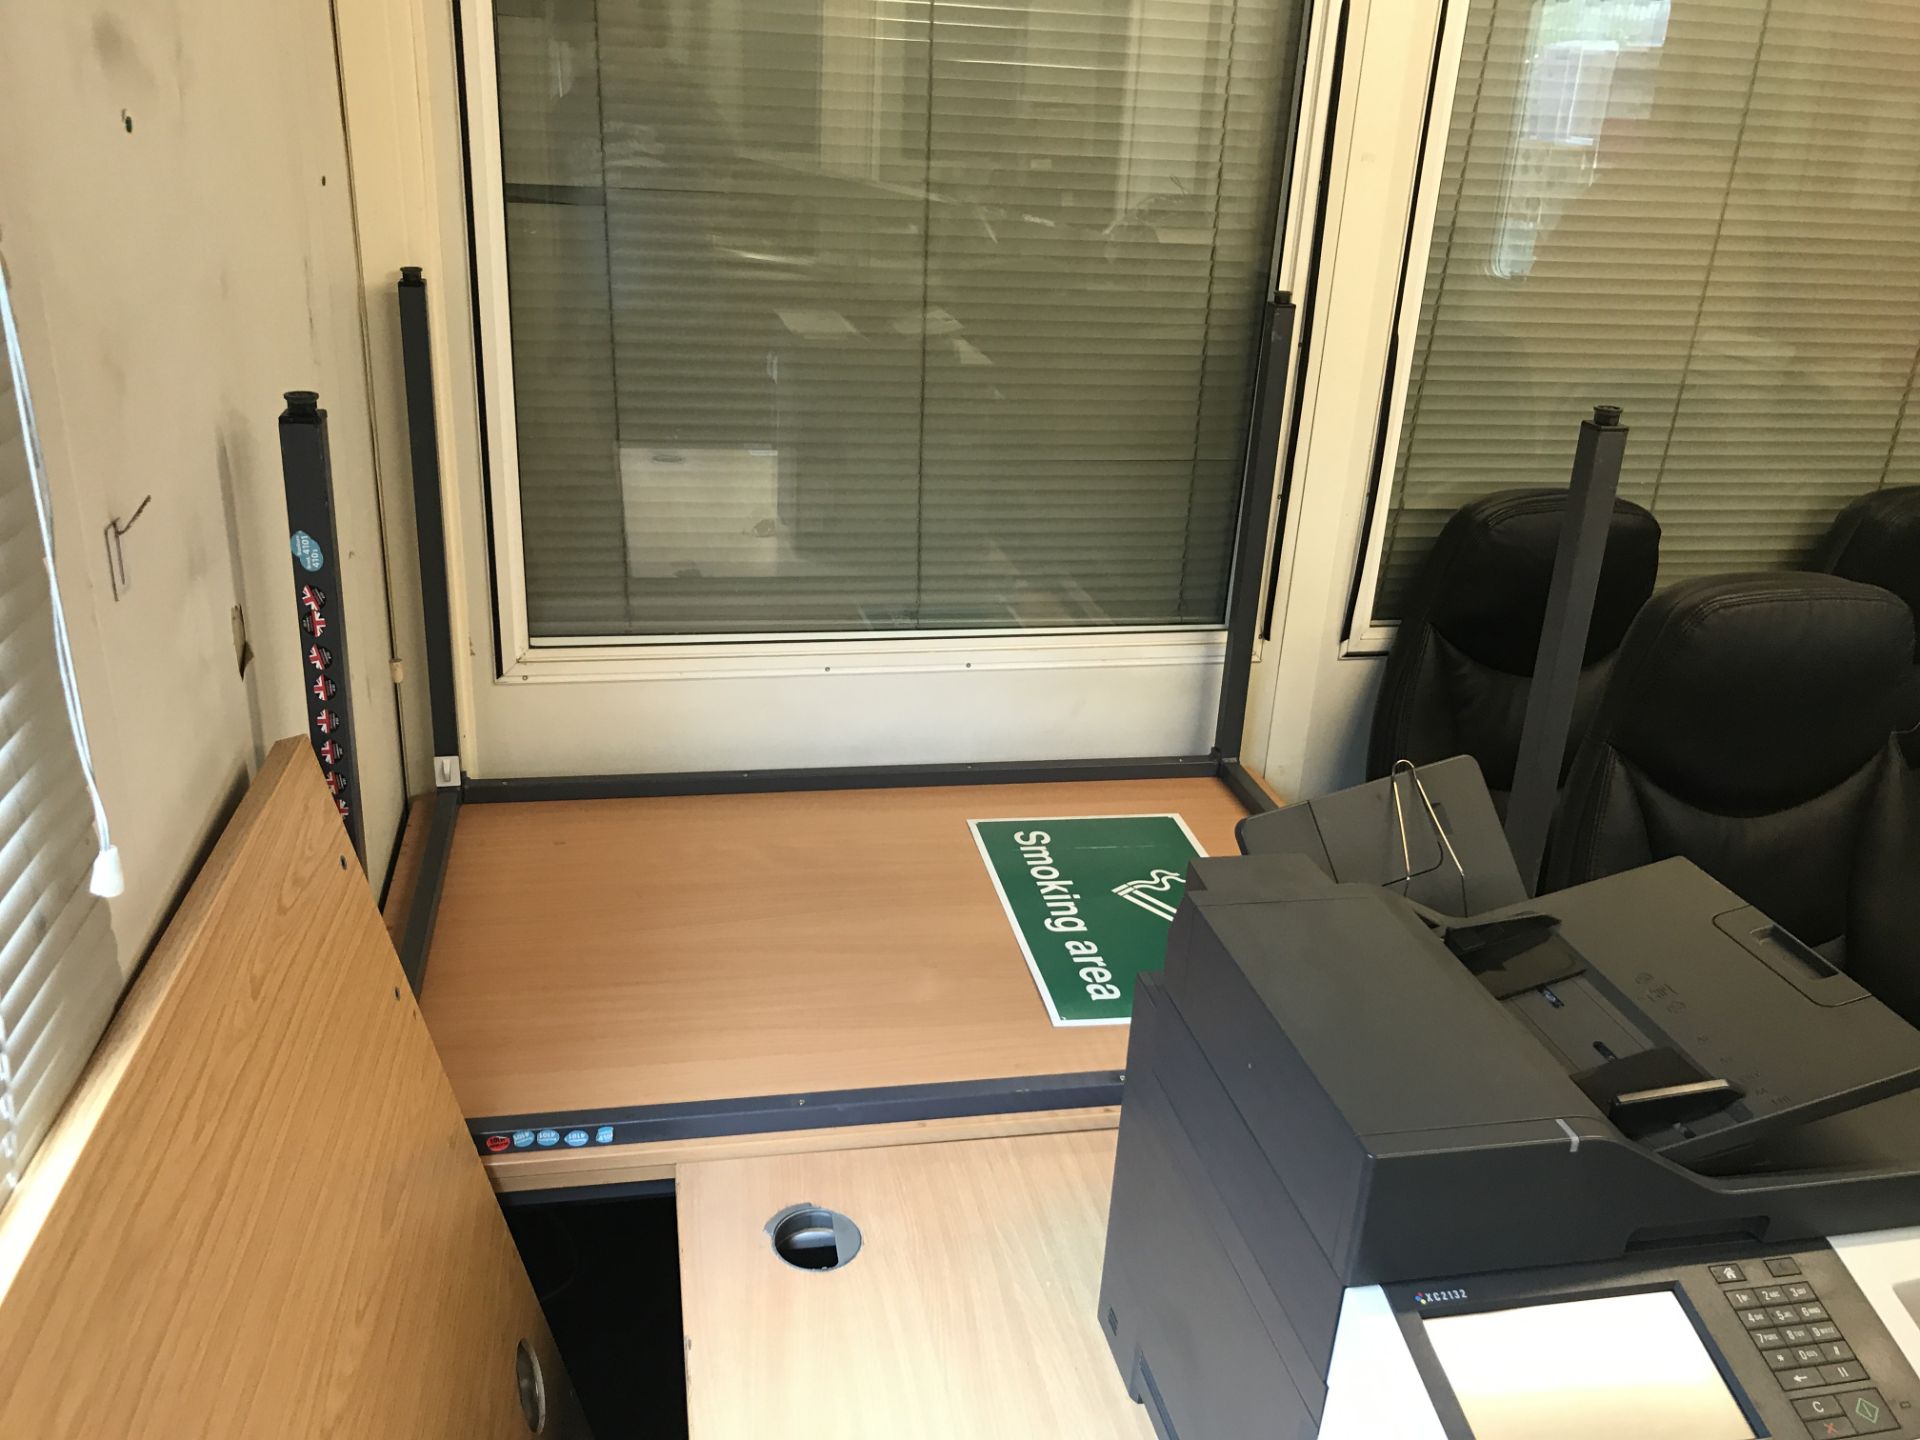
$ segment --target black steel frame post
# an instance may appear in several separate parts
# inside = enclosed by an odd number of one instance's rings
[[[302,672],[310,740],[355,851],[364,866],[366,855],[357,764],[359,737],[353,720],[346,612],[335,518],[326,410],[320,408],[315,391],[289,391],[278,424],[288,519],[296,617],[301,633]]]
[[[408,823],[426,823],[427,832],[398,948],[402,968],[416,997],[422,991],[431,943],[443,890],[461,798],[459,789],[439,789],[426,799],[427,811],[421,819],[410,819]]]
[[[1581,421],[1565,511],[1527,705],[1506,820],[1507,837],[1529,894],[1537,891],[1564,761],[1628,432],[1617,406],[1596,406],[1593,419]]]
[[[1252,814],[1277,809],[1277,803],[1242,764],[1241,755],[1255,641],[1261,613],[1261,585],[1266,573],[1266,544],[1278,501],[1276,479],[1297,309],[1290,297],[1282,293],[1268,303],[1256,379],[1252,422],[1242,482],[1234,567],[1228,595],[1227,636],[1213,748],[1221,780]]]
[[[396,287],[402,350],[425,652],[424,656],[435,788],[417,822],[427,824],[424,848],[399,947],[401,965],[417,995],[422,987],[462,793],[446,547],[427,287],[420,267],[404,267]]]
[[[425,664],[436,782],[438,789],[460,785],[459,749],[444,521],[426,283],[419,267],[405,267],[397,286],[416,533],[420,565],[420,593],[425,635]]]

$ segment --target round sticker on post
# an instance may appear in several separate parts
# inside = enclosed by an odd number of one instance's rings
[[[325,562],[323,553],[318,543],[303,530],[297,530],[291,536],[290,545],[293,556],[303,569],[311,574],[321,570]]]

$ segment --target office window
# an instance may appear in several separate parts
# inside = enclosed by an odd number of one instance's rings
[[[0,1203],[5,1201],[81,1071],[111,1013],[122,983],[107,907],[89,891],[89,876],[99,847],[91,804],[69,720],[55,645],[53,603],[19,397],[5,347],[0,345]]]
[[[1222,622],[1276,212],[1283,136],[1293,110],[1297,0],[496,0],[494,11],[522,549],[533,638],[1218,624]]]
[[[1620,403],[1631,426],[1621,493],[1654,509],[1664,528],[1662,578],[1797,564],[1850,497],[1920,478],[1920,85],[1920,6],[1887,0],[1476,0],[1468,16],[1432,240],[1395,461],[1373,618],[1394,619],[1417,563],[1450,513],[1464,501],[1506,486],[1566,483],[1576,423],[1596,403]]]

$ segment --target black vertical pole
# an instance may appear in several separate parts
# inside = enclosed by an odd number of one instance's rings
[[[356,751],[359,739],[353,723],[347,632],[333,498],[326,412],[318,407],[316,392],[286,392],[286,409],[278,419],[290,537],[295,598],[311,742],[355,850],[364,864],[365,854]]]
[[[425,646],[425,667],[435,783],[421,868],[399,947],[400,962],[416,995],[420,992],[429,955],[452,839],[460,807],[462,782],[454,683],[454,660],[426,281],[419,267],[403,267],[397,289]]]
[[[1264,569],[1266,538],[1271,525],[1275,500],[1274,486],[1295,316],[1295,305],[1284,295],[1269,303],[1255,389],[1253,421],[1244,471],[1236,537],[1237,549],[1228,599],[1227,640],[1213,752],[1223,763],[1240,761],[1255,634],[1259,618],[1259,592]],[[1262,809],[1272,803],[1261,795]]]
[[[404,267],[397,287],[410,444],[410,451],[426,652],[425,656],[436,787],[460,785],[458,729],[454,695],[454,671],[445,540],[426,284],[419,267]]]
[[[1506,817],[1507,837],[1529,894],[1536,891],[1555,807],[1600,574],[1609,534],[1627,434],[1618,406],[1596,406],[1593,418],[1581,423],[1564,515]]]

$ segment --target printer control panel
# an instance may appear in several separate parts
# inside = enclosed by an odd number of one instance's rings
[[[1735,1312],[1750,1341],[1811,1436],[1820,1438],[1904,1433],[1907,1420],[1920,1421],[1920,1416],[1898,1411],[1876,1384],[1866,1361],[1860,1355],[1800,1256],[1783,1254],[1745,1262],[1719,1261],[1706,1267],[1727,1305]],[[1885,1337],[1875,1320],[1876,1341]]]
[[[1723,1247],[1690,1255],[1449,1278],[1385,1288],[1449,1440],[1506,1440],[1549,1433],[1594,1440],[1634,1434],[1834,1440],[1862,1435],[1920,1440],[1920,1379],[1836,1253],[1824,1245],[1808,1249],[1733,1252]],[[1578,1417],[1553,1413],[1556,1396],[1582,1396]],[[1506,1371],[1521,1360],[1534,1379],[1520,1387]]]

